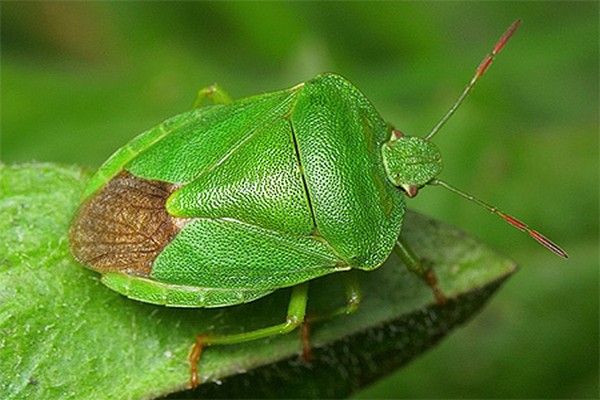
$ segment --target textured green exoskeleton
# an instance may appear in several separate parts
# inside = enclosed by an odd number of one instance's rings
[[[174,306],[208,307],[225,306],[253,300],[279,288],[291,286],[334,272],[355,269],[369,270],[379,267],[389,256],[398,238],[404,213],[403,195],[388,178],[385,167],[402,166],[404,158],[410,157],[410,163],[434,163],[435,173],[440,171],[440,157],[434,146],[428,143],[427,151],[419,155],[405,155],[399,140],[390,145],[391,128],[385,123],[362,93],[339,75],[324,74],[293,88],[240,100],[230,104],[207,106],[177,116],[138,137],[121,149],[99,170],[88,188],[86,200],[72,227],[73,252],[78,259],[104,273],[103,282],[121,293],[140,300]],[[405,177],[421,179],[419,165]]]
[[[72,224],[70,235],[72,252],[77,260],[102,274],[102,282],[114,290],[136,300],[176,307],[223,307],[252,301],[283,287],[294,287],[286,323],[251,332],[225,336],[199,336],[192,355],[192,385],[197,384],[196,365],[203,345],[240,342],[292,330],[304,321],[306,305],[306,281],[339,271],[372,270],[381,266],[395,248],[406,265],[432,287],[440,304],[444,301],[432,272],[425,269],[399,236],[405,210],[404,195],[413,196],[426,184],[439,184],[462,195],[458,190],[435,178],[443,168],[440,152],[429,140],[465,97],[518,24],[514,25],[485,60],[455,105],[426,138],[408,137],[386,123],[359,89],[337,74],[323,74],[289,89],[232,101],[216,85],[201,92],[201,97],[212,97],[215,103],[176,116],[142,134],[117,151],[95,174],[84,194],[84,201]],[[557,252],[562,251],[538,233],[513,218],[476,199],[474,200]],[[355,287],[349,291],[347,311],[355,309],[360,296]]]

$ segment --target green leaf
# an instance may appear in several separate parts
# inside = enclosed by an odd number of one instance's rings
[[[188,353],[196,335],[203,332],[233,333],[281,322],[285,316],[289,289],[281,290],[266,298],[246,305],[210,310],[174,309],[132,301],[109,290],[100,283],[98,274],[85,269],[73,261],[69,253],[67,229],[90,173],[76,167],[65,167],[49,164],[0,166],[0,399],[38,398],[43,399],[151,398],[186,389],[189,376]],[[450,300],[445,306],[437,306],[428,287],[406,270],[393,255],[379,270],[359,274],[365,300],[356,314],[332,319],[312,325],[313,360],[309,365],[298,359],[301,343],[296,333],[238,345],[209,347],[200,360],[200,377],[207,383],[187,395],[213,397],[343,397],[397,368],[433,345],[458,325],[472,316],[515,269],[515,265],[459,231],[418,214],[408,213],[402,233],[417,253],[433,265],[443,290]],[[318,315],[343,304],[343,283],[336,274],[311,284],[309,313]]]

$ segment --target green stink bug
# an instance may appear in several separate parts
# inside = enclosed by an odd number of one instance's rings
[[[191,386],[198,385],[197,365],[203,346],[248,341],[291,331],[305,321],[308,281],[334,272],[377,269],[395,250],[408,268],[430,285],[439,304],[445,302],[432,271],[424,267],[400,236],[405,207],[404,196],[414,197],[423,185],[439,185],[471,200],[525,232],[557,254],[566,258],[566,253],[548,239],[516,219],[436,178],[441,171],[441,153],[430,140],[453,114],[516,29],[520,21],[514,23],[485,58],[459,98],[429,134],[423,138],[407,136],[385,122],[364,95],[348,81],[336,74],[323,74],[291,88],[232,102],[217,86],[201,92],[197,106],[203,97],[213,97],[214,103],[178,115],[140,135],[118,151],[101,166],[85,190],[83,202],[70,228],[71,250],[78,261],[102,274],[102,282],[112,289],[131,298],[149,303],[178,307],[223,307],[252,301],[285,287],[293,287],[286,322],[242,334],[220,336],[198,335],[191,356]],[[356,309],[361,294],[353,284],[344,313]]]

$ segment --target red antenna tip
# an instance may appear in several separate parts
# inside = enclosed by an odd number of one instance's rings
[[[522,231],[527,232],[530,236],[541,244],[545,247],[553,252],[558,255],[564,258],[568,258],[567,253],[554,243],[546,237],[540,233],[534,230],[529,228],[526,224],[513,217],[502,212],[498,210],[497,214],[507,222]]]
[[[511,25],[499,40],[494,48],[492,52],[494,55],[499,53],[504,46],[508,41],[512,35],[520,25],[522,20],[518,19]]]
[[[522,20],[516,20],[506,31],[498,41],[494,47],[491,53],[486,56],[479,66],[473,79],[475,81],[481,76],[482,76],[493,61],[496,55],[499,53],[509,40],[513,34],[520,25]]]
[[[430,140],[441,128],[454,113],[458,108],[470,92],[477,82],[486,71],[492,63],[495,57],[501,50],[504,47],[520,24],[522,20],[516,20],[501,37],[495,45],[493,49],[483,60],[479,65],[474,75],[459,97],[451,107],[441,119],[434,127],[429,134],[424,137],[424,140]]]
[[[534,230],[528,230],[528,234],[545,247],[553,252],[559,256],[568,259],[568,254],[562,249],[557,245],[543,235],[538,232]]]

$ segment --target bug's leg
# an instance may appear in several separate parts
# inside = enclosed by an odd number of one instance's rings
[[[406,242],[400,237],[396,243],[395,250],[397,254],[408,269],[410,271],[416,274],[424,280],[428,286],[430,286],[434,294],[436,300],[438,304],[442,305],[446,303],[446,298],[439,287],[437,281],[434,271],[430,268],[426,268],[423,263],[415,254]]]
[[[305,318],[306,312],[308,283],[304,283],[293,287],[290,300],[287,311],[286,321],[282,323],[264,328],[238,334],[224,335],[208,335],[204,334],[198,335],[189,356],[189,360],[191,367],[190,385],[193,389],[199,384],[197,366],[203,349],[207,346],[226,344],[233,344],[251,341],[275,335],[288,333],[292,331],[302,324]]]
[[[346,304],[328,313],[316,315],[307,315],[301,327],[301,337],[303,348],[302,359],[307,362],[312,359],[312,355],[310,341],[310,328],[312,324],[319,321],[333,318],[337,316],[351,314],[357,311],[362,301],[362,292],[360,289],[360,285],[356,271],[349,271],[341,275],[344,277],[345,294]]]
[[[340,315],[346,315],[351,314],[357,311],[361,303],[363,298],[358,277],[357,271],[349,271],[342,274],[344,281],[345,297],[346,303],[342,306],[324,314],[312,315],[307,316],[305,323],[312,323],[333,318]]]
[[[232,102],[232,98],[216,83],[207,87],[206,87],[199,90],[195,101],[193,105],[194,109],[203,107],[206,102],[210,100],[214,104],[228,104]]]
[[[312,359],[312,350],[311,341],[310,337],[311,333],[312,320],[307,316],[303,322],[300,327],[300,336],[302,344],[302,352],[300,357],[303,362],[309,363]]]
[[[350,271],[344,275],[345,283],[345,289],[346,305],[340,308],[336,315],[345,314],[351,314],[357,311],[362,301],[363,297],[358,278],[358,273],[355,271]]]
[[[362,301],[362,292],[360,288],[360,283],[358,279],[358,275],[356,271],[349,271],[341,275],[344,279],[345,294],[346,304],[334,310],[330,313],[317,317],[316,319],[327,319],[340,315],[344,315],[351,314],[357,311]],[[315,319],[311,318],[311,322],[315,320]]]

